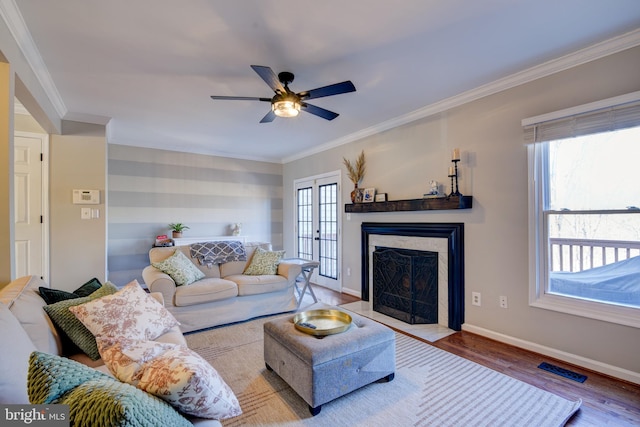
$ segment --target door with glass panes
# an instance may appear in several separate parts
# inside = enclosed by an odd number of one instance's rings
[[[296,230],[296,256],[307,259],[311,259],[319,262],[319,267],[315,269],[310,282],[341,292],[341,284],[339,274],[339,250],[341,246],[340,237],[340,220],[339,209],[340,203],[339,172],[331,174],[299,180],[295,182]]]

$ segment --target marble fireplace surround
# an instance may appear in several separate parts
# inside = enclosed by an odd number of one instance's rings
[[[464,223],[376,223],[366,222],[361,225],[362,280],[361,297],[363,301],[371,301],[371,288],[373,252],[376,246],[421,250],[438,252],[438,289],[439,307],[438,324],[445,326],[459,332],[464,321]]]

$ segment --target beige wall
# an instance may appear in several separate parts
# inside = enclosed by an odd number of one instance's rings
[[[534,308],[528,305],[529,280],[527,155],[522,136],[521,119],[639,90],[640,47],[638,47],[492,95],[440,114],[315,155],[286,164],[284,168],[284,194],[293,194],[292,184],[295,179],[315,175],[341,167],[342,156],[354,159],[361,150],[365,151],[368,169],[362,185],[388,193],[390,200],[420,198],[429,188],[429,180],[435,179],[446,185],[446,190],[450,191],[447,174],[452,148],[459,147],[462,153],[460,191],[473,197],[473,210],[353,214],[350,221],[343,213],[342,277],[344,289],[350,293],[359,293],[361,284],[360,267],[360,223],[365,222],[463,222],[465,226],[465,321],[467,325],[553,349],[640,374],[640,329]],[[292,230],[294,223],[293,199],[286,198],[284,208],[284,229]],[[348,202],[352,185],[343,174],[342,203]],[[471,291],[482,292],[482,307],[471,306]],[[294,248],[293,234],[285,234],[285,249],[292,253]],[[499,295],[507,295],[509,302],[509,309],[498,308]],[[350,267],[351,277],[345,274]]]
[[[107,148],[104,126],[84,124],[75,122],[63,122],[63,135],[52,135],[50,146],[50,284],[58,289],[73,290],[91,278],[96,277],[102,281],[106,279],[106,226],[107,222],[106,201],[106,170]],[[72,203],[72,189],[96,189],[100,191],[100,205],[76,205]],[[81,206],[100,210],[100,216],[96,219],[84,220],[80,218]]]

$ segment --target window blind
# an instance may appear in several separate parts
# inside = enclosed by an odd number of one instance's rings
[[[640,96],[624,96],[605,101],[591,104],[523,120],[524,136],[525,143],[535,143],[610,131],[633,127],[640,126]],[[627,102],[604,107],[601,105],[618,100]],[[629,95],[640,95],[639,91]],[[628,101],[629,98],[637,98],[634,100]]]

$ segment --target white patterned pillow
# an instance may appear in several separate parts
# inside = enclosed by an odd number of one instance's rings
[[[286,251],[268,251],[259,247],[257,247],[249,264],[243,273],[246,275],[273,275],[277,274],[277,268],[280,261],[284,255]]]
[[[122,381],[133,385],[166,401],[180,411],[193,416],[220,420],[237,416],[242,413],[237,397],[216,370],[205,360],[195,352],[181,345],[148,341],[121,340],[101,343],[101,354],[105,363],[115,377]]]
[[[173,255],[161,262],[152,263],[153,266],[167,274],[174,280],[177,286],[188,285],[205,277],[204,273],[197,268],[180,250],[176,250]]]
[[[80,305],[68,308],[96,338],[126,338],[140,340],[152,340],[168,331],[179,323],[170,312],[140,287],[136,279],[115,293]]]

